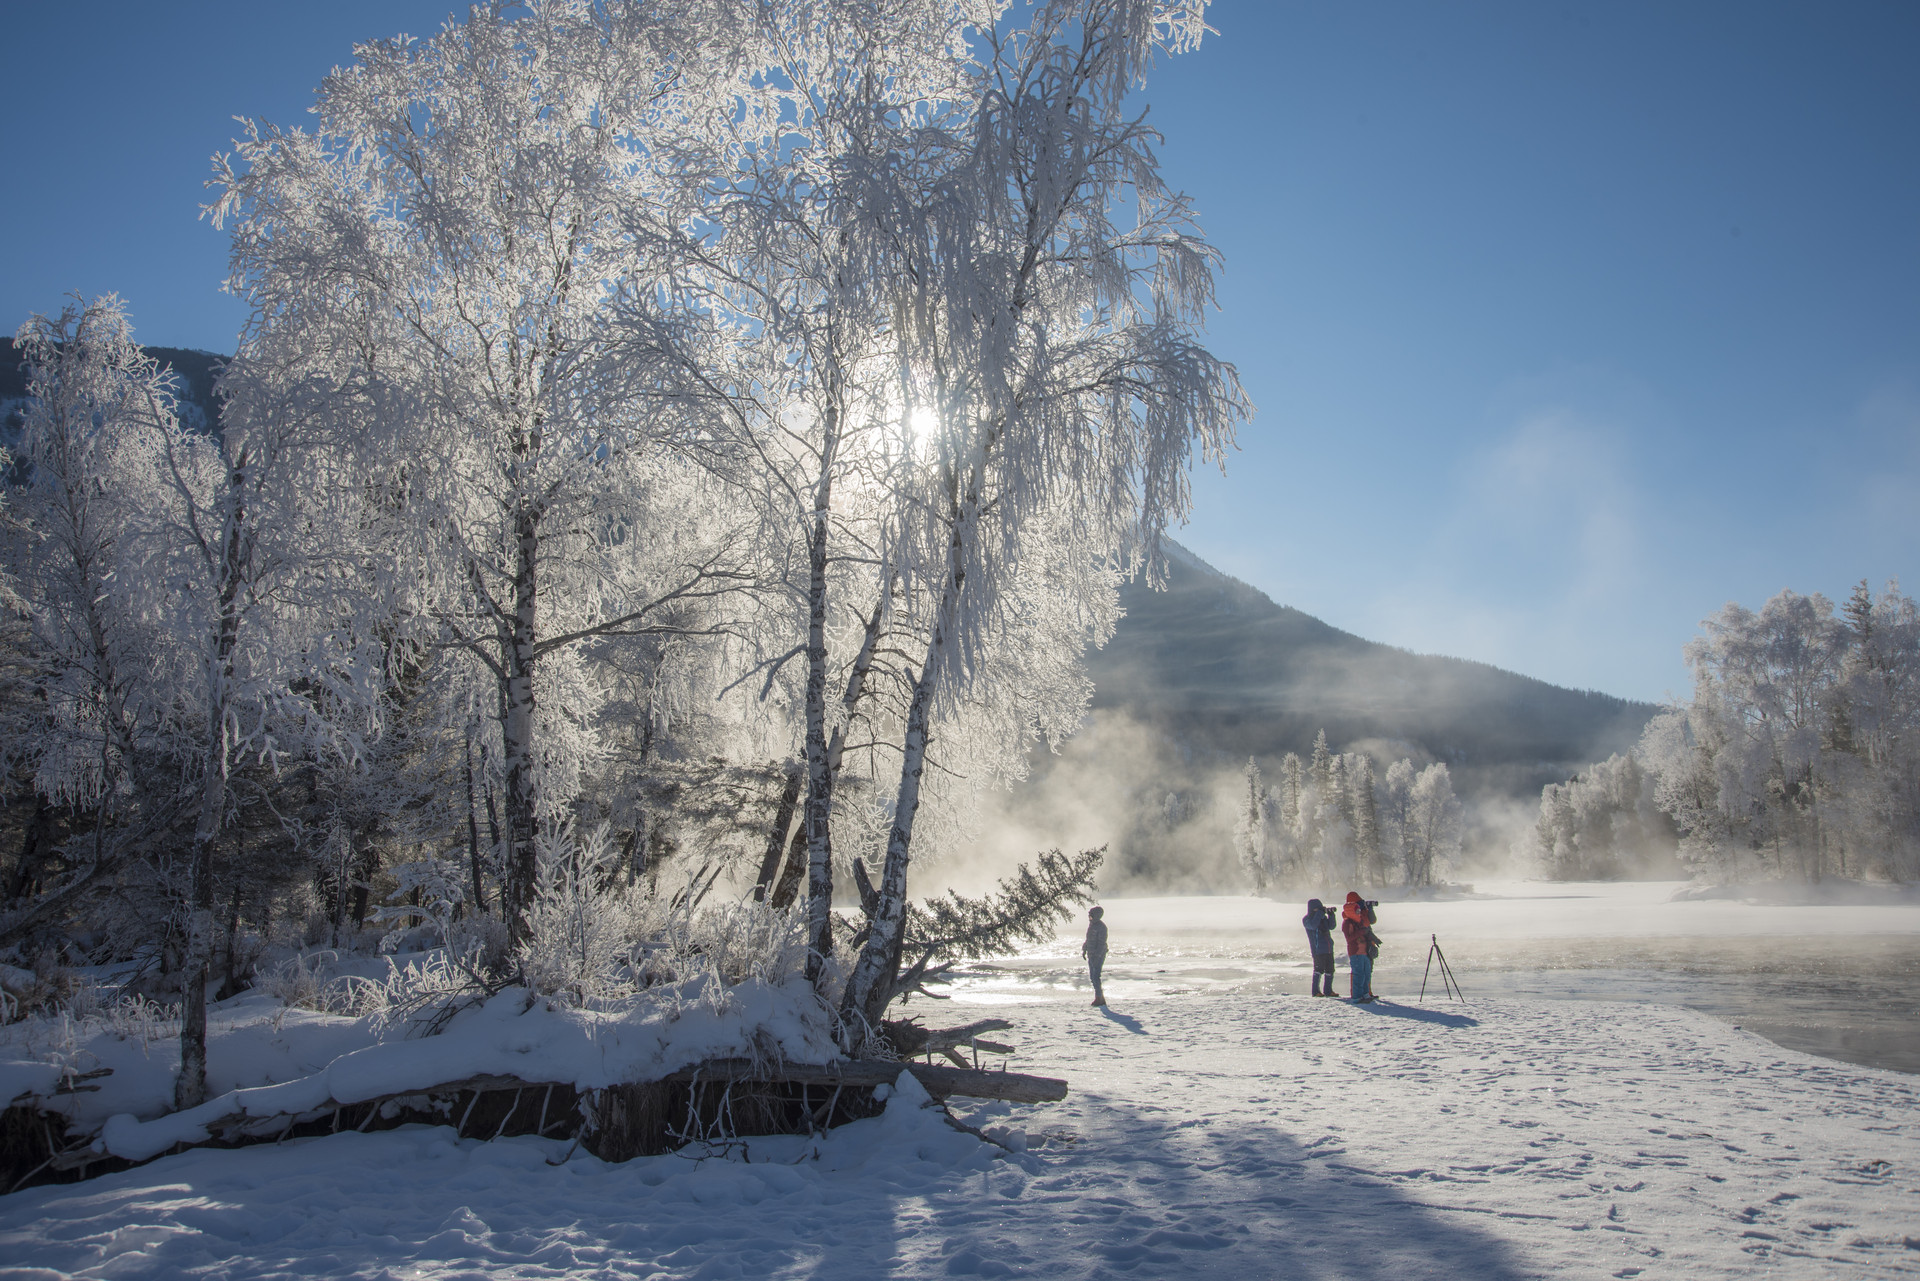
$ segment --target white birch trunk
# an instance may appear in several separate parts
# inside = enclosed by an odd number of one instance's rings
[[[175,1085],[175,1105],[179,1110],[196,1106],[206,1099],[207,988],[211,978],[214,934],[213,854],[223,823],[229,761],[228,722],[240,612],[239,591],[243,579],[245,454],[229,471],[228,511],[223,532],[213,650],[208,659],[208,740],[204,760],[199,813],[192,842],[189,869],[189,934],[184,976],[180,1066]]]
[[[538,515],[524,505],[515,513],[516,571],[513,585],[514,609],[503,654],[504,682],[503,750],[506,776],[507,862],[505,913],[512,941],[519,942],[537,875],[537,857],[534,843],[537,800],[533,758],[537,616],[538,603],[536,569],[539,544]]]
[[[840,422],[837,404],[826,409],[819,482],[816,488],[813,525],[809,542],[809,607],[805,707],[808,786],[804,814],[807,855],[808,948],[805,977],[816,982],[832,949],[831,903],[832,891],[831,838],[831,797],[834,772],[830,769],[825,721],[825,693],[827,674],[826,617],[828,605],[827,560],[833,473]]]
[[[900,966],[907,899],[907,871],[930,733],[931,707],[959,614],[977,527],[986,456],[992,441],[983,441],[976,452],[966,492],[955,500],[942,593],[922,668],[915,682],[903,746],[902,769],[875,914],[869,924],[869,932],[841,1002],[842,1017],[848,1026],[878,1029]]]

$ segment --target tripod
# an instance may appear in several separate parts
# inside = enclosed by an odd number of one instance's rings
[[[1431,944],[1421,990],[1422,1001],[1428,978],[1432,971],[1434,959],[1438,959],[1444,989],[1451,998],[1457,999],[1464,1003],[1465,998],[1437,941],[1437,935],[1430,935]]]

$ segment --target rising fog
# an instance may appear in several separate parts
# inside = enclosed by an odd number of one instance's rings
[[[926,890],[951,888],[967,894],[983,892],[1018,863],[1047,848],[1075,850],[1106,846],[1109,852],[1099,888],[1112,896],[1252,893],[1250,877],[1240,864],[1233,839],[1238,805],[1244,789],[1244,759],[1177,741],[1121,710],[1096,710],[1057,756],[1037,753],[1029,779],[987,799],[980,814],[980,836],[970,846],[926,868]],[[1500,772],[1464,770],[1472,790],[1463,792],[1462,854],[1439,872],[1446,879],[1538,875],[1542,871],[1532,845],[1540,798],[1499,791]],[[1435,762],[1432,754],[1405,740],[1369,739],[1334,745],[1334,750],[1367,754],[1381,778],[1393,760],[1410,759],[1417,768]],[[1278,759],[1261,761],[1270,778]]]
[[[1480,663],[1408,653],[1341,632],[1214,570],[1175,545],[1164,592],[1135,583],[1123,593],[1127,615],[1109,646],[1088,656],[1096,693],[1090,717],[1058,755],[1036,752],[1028,780],[987,798],[977,843],[927,867],[928,883],[977,892],[1039,849],[1109,847],[1102,889],[1113,894],[1236,893],[1251,888],[1232,838],[1245,763],[1254,757],[1270,781],[1287,751],[1305,756],[1323,729],[1333,751],[1365,754],[1382,780],[1393,761],[1447,765],[1463,807],[1461,854],[1443,877],[1538,874],[1531,841],[1542,788],[1633,744],[1656,708],[1591,692],[1567,690]]]

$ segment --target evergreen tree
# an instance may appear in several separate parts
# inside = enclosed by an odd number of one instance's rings
[[[1352,798],[1354,837],[1357,861],[1362,875],[1370,885],[1378,886],[1386,884],[1377,800],[1372,763],[1365,754],[1354,754],[1349,772],[1349,787]]]
[[[1266,845],[1267,832],[1266,821],[1267,790],[1261,783],[1261,773],[1256,759],[1250,756],[1243,771],[1243,785],[1235,831],[1235,843],[1241,865],[1248,872],[1256,893],[1264,892],[1267,886]]]
[[[1295,885],[1303,879],[1304,809],[1308,794],[1305,765],[1297,754],[1289,752],[1283,756],[1279,770],[1276,828],[1269,835],[1269,843],[1277,878]]]
[[[1874,600],[1867,580],[1863,578],[1854,588],[1842,612],[1848,628],[1854,652],[1864,654],[1869,653],[1873,627]]]
[[[1333,757],[1328,745],[1325,730],[1321,729],[1317,734],[1311,749],[1311,782],[1322,798],[1332,796]]]

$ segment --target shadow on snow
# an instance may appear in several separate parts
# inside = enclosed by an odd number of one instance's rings
[[[1382,1000],[1353,1007],[1376,1016],[1400,1018],[1454,1028],[1477,1027],[1478,1020],[1463,1014],[1411,1005],[1404,1005]]]

